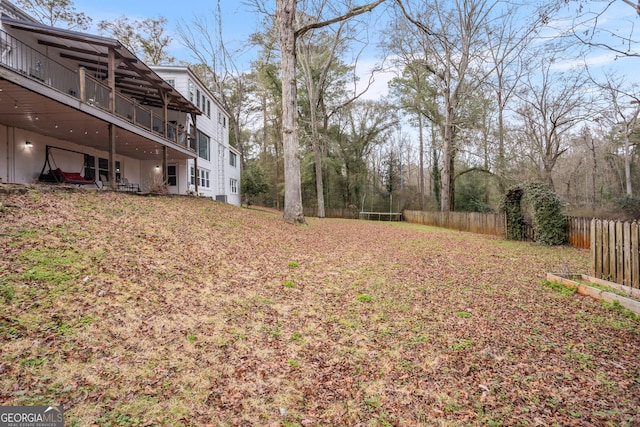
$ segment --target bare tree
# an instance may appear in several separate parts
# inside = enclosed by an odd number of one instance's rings
[[[523,81],[524,85],[522,89],[518,94],[520,105],[516,111],[522,120],[523,139],[527,145],[529,159],[538,165],[540,176],[552,190],[554,186],[552,173],[559,157],[567,151],[568,145],[567,132],[585,118],[585,109],[588,104],[585,79],[581,75],[553,73],[552,68],[552,61],[543,59],[540,68],[540,74],[534,79],[531,75]]]
[[[248,84],[247,80],[236,64],[234,57],[240,52],[229,50],[225,44],[222,36],[223,28],[222,23],[221,1],[217,0],[216,9],[210,17],[195,16],[191,23],[180,22],[177,31],[181,42],[189,51],[198,64],[202,64],[205,68],[196,68],[201,79],[205,81],[229,114],[230,128],[232,132],[233,143],[239,150],[244,163],[246,152],[245,145],[241,135],[243,120],[247,113],[249,100],[247,96]]]
[[[457,148],[457,134],[459,129],[461,109],[467,97],[485,83],[489,75],[493,70],[486,57],[488,27],[495,18],[492,12],[497,2],[492,0],[467,0],[443,1],[435,0],[426,5],[422,2],[417,2],[416,10],[411,9],[411,0],[396,0],[404,15],[416,28],[424,46],[425,65],[431,70],[435,85],[438,86],[442,103],[443,127],[443,155],[441,211],[451,211],[454,207],[454,168]]]
[[[344,48],[345,39],[343,34],[347,23],[344,21],[338,24],[338,28],[332,34],[326,33],[314,38],[315,31],[310,31],[304,36],[297,39],[297,50],[299,66],[301,70],[308,97],[311,140],[314,155],[317,201],[317,215],[321,218],[325,217],[324,189],[323,182],[321,144],[318,127],[318,111],[321,106],[323,94],[329,78],[329,73],[332,67],[337,62],[337,57]]]
[[[438,96],[438,90],[432,82],[431,75],[433,71],[425,58],[425,52],[420,42],[420,38],[413,37],[411,30],[406,22],[396,20],[389,29],[389,36],[382,45],[393,53],[393,65],[400,69],[399,75],[389,83],[392,95],[398,99],[401,109],[409,114],[412,119],[411,122],[418,128],[419,158],[419,179],[420,209],[424,211],[425,203],[425,175],[424,171],[425,143],[424,129],[427,121],[433,126],[441,126],[442,118],[434,99]]]
[[[147,18],[143,20],[130,19],[126,16],[122,16],[115,21],[107,20],[103,20],[98,23],[98,29],[101,34],[107,34],[116,38],[126,47],[132,52],[141,57],[144,62],[152,65],[169,64],[174,62],[175,58],[170,55],[167,50],[172,38],[165,34],[165,26],[167,23],[167,19],[161,16],[157,18]]]
[[[519,4],[506,4],[506,8],[502,11],[500,19],[490,29],[491,34],[488,40],[488,48],[490,60],[493,65],[494,72],[489,84],[495,94],[497,118],[497,127],[496,131],[498,142],[497,153],[495,163],[495,172],[498,177],[498,184],[501,192],[506,191],[505,176],[507,166],[506,151],[506,136],[505,114],[507,107],[514,95],[526,70],[527,59],[525,53],[533,39],[555,10],[555,5],[546,5],[532,10]],[[522,16],[526,13],[530,18]]]
[[[637,127],[638,117],[640,113],[640,99],[639,95],[629,88],[625,88],[622,79],[617,79],[610,75],[606,75],[606,83],[602,84],[598,84],[605,95],[608,102],[609,107],[602,116],[603,119],[608,121],[611,126],[618,129],[623,141],[624,172],[625,178],[625,190],[628,197],[633,195],[631,167],[633,154],[631,138]]]
[[[88,29],[92,21],[90,17],[83,13],[76,11],[73,1],[69,0],[17,0],[17,5],[40,22],[50,26],[64,25],[69,29],[77,29],[84,30]]]
[[[284,220],[291,223],[305,223],[303,211],[300,172],[299,141],[297,117],[296,53],[296,38],[302,36],[309,31],[338,23],[372,10],[385,1],[380,0],[361,6],[349,8],[346,13],[324,21],[311,23],[296,29],[297,0],[276,0],[276,18],[280,34],[282,97],[282,118],[285,177],[285,197]]]
[[[635,9],[636,16],[623,19],[618,18],[613,26],[606,24],[610,21],[608,14],[618,2],[614,0],[598,1],[579,1],[578,9],[570,33],[581,43],[590,48],[604,49],[612,52],[618,57],[640,57],[640,52],[637,47],[640,40],[637,30],[637,22],[640,15],[640,0],[636,3],[630,0],[622,0],[623,3]]]

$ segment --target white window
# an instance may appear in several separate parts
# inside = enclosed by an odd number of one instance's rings
[[[200,169],[199,170],[199,185],[200,187],[209,188],[210,186],[210,174],[208,170]]]
[[[175,79],[166,79],[166,82],[171,86],[175,88]]]
[[[237,156],[234,152],[230,151],[229,154],[229,163],[233,168],[237,167]]]
[[[204,169],[198,168],[198,172],[196,177],[194,166],[191,166],[190,175],[190,181],[191,185],[195,185],[195,181],[197,177],[199,187],[210,188],[210,171]]]
[[[231,178],[230,181],[230,192],[233,194],[237,194],[238,192],[238,181],[235,179]]]
[[[195,91],[195,87],[192,81],[190,79],[188,83],[189,101],[192,103],[194,103]]]

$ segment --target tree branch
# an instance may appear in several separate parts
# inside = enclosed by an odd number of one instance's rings
[[[636,10],[637,14],[640,15],[640,0],[639,0],[637,4],[634,4],[632,1],[628,0],[622,0],[623,2],[632,7]]]
[[[318,22],[314,23],[304,26],[299,29],[295,31],[295,37],[297,38],[302,36],[309,31],[320,28],[328,26],[339,22],[344,21],[364,13],[372,11],[376,7],[381,4],[387,0],[376,0],[375,2],[360,6],[354,7],[345,13],[345,14],[326,21]]]

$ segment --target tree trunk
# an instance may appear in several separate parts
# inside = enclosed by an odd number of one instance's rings
[[[445,115],[445,123],[443,147],[443,160],[442,179],[441,183],[442,187],[441,196],[441,212],[448,212],[452,210],[453,201],[452,199],[453,177],[454,172],[452,169],[455,153],[453,135],[453,108],[446,96],[445,101],[446,114]]]
[[[425,210],[425,193],[424,170],[424,149],[423,128],[422,115],[419,111],[418,116],[419,138],[419,162],[420,198],[420,210],[423,211]]]
[[[625,176],[626,192],[627,196],[633,196],[632,184],[631,169],[631,153],[630,148],[631,144],[630,141],[629,132],[625,133],[624,156]]]
[[[276,0],[276,16],[280,33],[282,93],[282,134],[284,157],[284,177],[285,185],[284,220],[290,223],[305,223],[303,212],[301,186],[299,148],[297,118],[296,58],[295,43],[295,30],[294,26],[297,0]]]

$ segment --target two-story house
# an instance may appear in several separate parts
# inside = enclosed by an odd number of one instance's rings
[[[30,183],[40,181],[60,182],[123,190],[155,191],[168,184],[171,192],[185,194],[191,189],[194,193],[214,196],[229,194],[218,190],[211,191],[211,181],[204,192],[200,184],[207,184],[206,179],[194,179],[191,185],[190,168],[210,168],[210,173],[218,174],[218,170],[200,158],[198,141],[188,137],[212,131],[198,130],[204,111],[156,73],[115,39],[48,26],[37,22],[8,1],[0,0],[0,178],[3,182]]]

